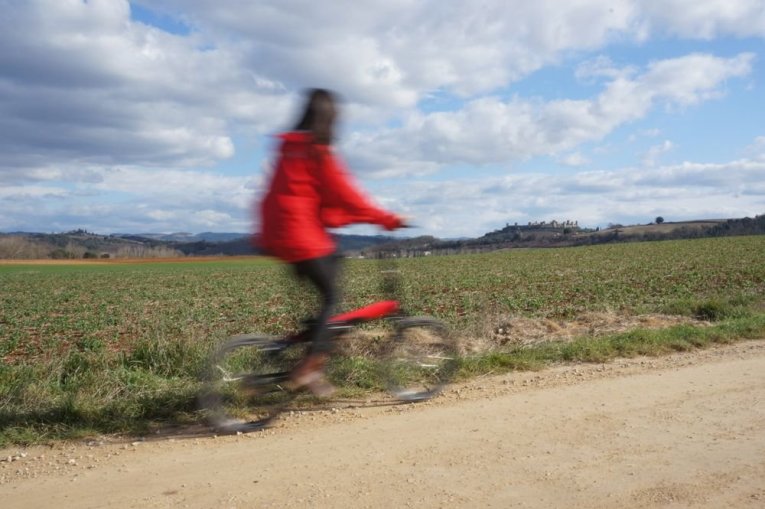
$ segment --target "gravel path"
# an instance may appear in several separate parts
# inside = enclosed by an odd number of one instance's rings
[[[52,507],[75,508],[413,507],[722,508],[765,508],[765,341],[755,341],[665,357],[622,360],[603,365],[560,366],[540,372],[488,377],[451,387],[445,395],[427,404],[403,406],[376,405],[372,402],[335,403],[333,408],[284,416],[274,430],[241,436],[213,437],[192,429],[131,443],[112,438],[81,444],[0,450],[0,504],[9,509]]]

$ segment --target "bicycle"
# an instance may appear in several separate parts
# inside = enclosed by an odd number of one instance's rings
[[[304,321],[301,330],[284,336],[272,336],[257,334],[243,334],[230,337],[211,355],[199,399],[199,404],[212,428],[219,432],[248,432],[266,428],[285,410],[298,394],[287,386],[292,369],[305,355],[310,339],[310,321]],[[328,325],[334,345],[360,325],[376,321],[388,321],[392,324],[378,349],[377,370],[385,381],[387,391],[397,402],[410,403],[427,400],[437,395],[455,376],[457,364],[457,343],[444,323],[430,316],[408,316],[397,297],[400,293],[399,272],[395,267],[385,266],[390,259],[382,258],[383,292],[388,298],[330,318]]]

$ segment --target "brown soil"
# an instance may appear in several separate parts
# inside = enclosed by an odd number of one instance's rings
[[[390,405],[384,400],[334,402],[324,408],[285,415],[272,430],[240,436],[213,437],[205,429],[167,430],[147,440],[101,438],[85,443],[0,450],[0,499],[5,507],[18,509],[48,507],[86,508],[415,507],[720,508],[765,508],[765,340],[658,358],[639,358],[598,365],[562,366],[535,373],[513,373],[455,385],[434,401],[416,405]]]

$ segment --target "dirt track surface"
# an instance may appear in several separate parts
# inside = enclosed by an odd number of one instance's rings
[[[565,366],[534,373],[515,373],[453,386],[443,397],[427,404],[404,406],[376,406],[368,402],[334,403],[335,408],[287,415],[275,429],[250,435],[214,437],[195,429],[138,442],[105,439],[86,444],[0,450],[0,500],[5,508],[69,507],[74,508],[414,507],[721,508],[765,508],[765,340],[658,358],[622,360],[604,365]]]

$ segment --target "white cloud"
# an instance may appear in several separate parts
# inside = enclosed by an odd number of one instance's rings
[[[652,63],[648,71],[641,80],[641,92],[665,98],[673,104],[677,104],[682,106],[695,104],[705,100],[717,97],[723,92],[720,87],[728,78],[745,76],[750,73],[755,56],[753,53],[743,53],[731,59],[723,59],[712,57],[706,54],[693,54],[681,58],[664,60]]]
[[[642,160],[644,165],[649,166],[655,166],[660,156],[670,151],[674,148],[674,144],[670,140],[666,140],[660,144],[650,147],[647,151],[643,156]]]
[[[653,30],[684,37],[708,39],[718,36],[730,35],[740,37],[765,37],[765,4],[760,0],[643,0],[640,4],[642,19]]]
[[[245,177],[227,176],[214,172],[208,172],[184,170],[170,170],[135,168],[117,168],[102,171],[102,181],[86,188],[103,193],[123,193],[137,196],[155,203],[165,200],[164,208],[171,210],[178,208],[195,210],[212,209],[227,209],[234,208],[243,210],[250,206],[255,194],[254,190],[261,185],[262,177]]]
[[[375,184],[375,194],[383,205],[411,217],[424,233],[445,237],[476,236],[510,223],[557,219],[578,220],[581,225],[604,226],[611,222],[633,223],[650,221],[657,215],[664,215],[667,220],[751,216],[765,212],[765,161],[744,160],[720,164],[686,163],[677,165],[610,170],[586,170],[564,175],[536,173],[513,174],[497,177],[435,181],[431,179],[409,179],[404,190],[395,181],[380,181]],[[27,225],[46,224],[42,231],[58,231],[81,227],[98,232],[252,231],[253,188],[260,184],[244,178],[225,177],[199,172],[188,173],[176,170],[152,172],[127,169],[104,174],[104,181],[73,192],[54,185],[0,188],[4,211],[0,223],[1,229],[24,229]],[[87,192],[116,190],[130,197],[128,201],[109,204],[92,201]],[[23,221],[8,222],[7,217],[23,217]],[[83,198],[70,199],[78,191]]]
[[[0,222],[0,228],[10,229],[29,228],[36,231],[41,228],[32,224],[45,225],[45,231],[58,224],[64,230],[80,227],[99,232],[130,231],[200,231],[204,230],[251,231],[253,204],[263,183],[263,176],[227,176],[214,172],[172,169],[153,169],[130,167],[116,168],[90,168],[87,173],[99,177],[79,181],[75,185],[65,179],[66,171],[52,172],[44,184],[0,187],[0,200],[5,220]]]
[[[765,37],[764,4],[758,0],[624,0],[520,1],[488,0],[479,7],[468,1],[415,0],[315,2],[304,0],[157,0],[140,4],[181,19],[191,32],[177,35],[132,19],[127,0],[5,0],[0,31],[0,228],[30,225],[136,230],[213,229],[247,229],[252,199],[262,184],[259,179],[223,175],[214,165],[237,157],[241,139],[255,140],[290,123],[298,90],[308,85],[339,89],[348,101],[343,153],[365,176],[418,178],[455,164],[513,166],[515,162],[543,154],[573,166],[589,164],[580,144],[602,140],[616,130],[661,109],[682,110],[725,95],[729,79],[751,76],[756,57],[748,52],[729,58],[700,53],[643,64],[615,62],[604,53],[612,42],[623,44],[657,38]],[[435,232],[467,231],[467,222],[458,228],[465,207],[478,207],[483,221],[469,232],[507,216],[526,214],[531,220],[560,210],[562,191],[540,192],[555,184],[540,175],[523,182],[510,175],[503,179],[440,185],[429,180],[413,186],[419,195],[386,202],[427,217]],[[615,174],[580,172],[567,179],[571,209],[582,221],[613,220],[629,200],[650,205],[650,192],[663,199],[667,190],[637,181],[620,181]],[[575,77],[601,88],[593,97],[552,100],[505,96],[509,87],[544,67],[572,61],[572,55],[589,59],[577,67]],[[693,178],[719,181],[718,171],[744,179],[745,171],[729,165],[707,169],[659,166],[661,161],[651,156],[653,167],[623,170],[665,180]],[[736,191],[738,203],[754,204],[762,185],[748,180]],[[436,94],[449,98],[446,111],[424,112],[421,101]],[[746,154],[750,164],[763,161],[763,142],[759,139]],[[620,191],[622,186],[643,186],[630,194]],[[253,160],[253,174],[263,173]]]
[[[234,218],[230,214],[208,209],[208,210],[199,211],[194,214],[194,218],[198,224],[203,224],[210,228],[218,228],[222,224],[227,225],[232,223]]]
[[[575,153],[568,154],[558,159],[559,162],[565,165],[570,166],[576,167],[581,166],[588,164],[590,160],[578,152],[573,152]]]
[[[546,102],[532,101],[516,98],[506,101],[491,97],[472,100],[458,111],[410,114],[400,128],[383,129],[353,136],[344,145],[354,166],[364,171],[405,174],[409,168],[427,167],[431,172],[436,166],[456,163],[485,164],[520,160],[539,155],[554,155],[571,149],[584,142],[600,140],[621,125],[642,118],[656,105],[684,106],[717,97],[727,79],[747,75],[751,69],[753,54],[745,53],[729,59],[697,54],[652,63],[644,72],[631,78],[619,77],[606,84],[601,94],[589,100],[557,100]]]
[[[248,53],[251,62],[290,87],[314,83],[344,90],[352,101],[403,107],[412,106],[424,92],[441,88],[465,95],[489,91],[521,78],[545,65],[556,61],[562,52],[597,48],[619,34],[630,33],[638,13],[632,0],[617,0],[606,3],[596,0],[522,2],[488,1],[479,8],[472,2],[413,1],[409,0],[361,2],[325,2],[265,0],[260,2],[197,0],[161,0],[146,6],[185,13],[185,19],[203,33],[236,34]]]
[[[0,187],[0,198],[6,204],[14,201],[19,202],[31,199],[65,197],[70,194],[67,190],[54,186],[27,185],[23,186],[8,186]],[[8,213],[7,209],[3,212]]]
[[[596,50],[611,41],[644,37],[645,24],[682,33],[696,22],[672,14],[690,10],[692,20],[710,19],[716,30],[742,34],[758,23],[756,2],[725,0],[712,9],[690,8],[682,1],[638,3],[626,0],[605,3],[599,0],[487,2],[478,10],[472,2],[347,2],[333,3],[265,1],[162,0],[141,3],[182,18],[193,29],[190,35],[177,35],[131,20],[128,1],[33,0],[8,2],[0,26],[0,58],[4,79],[0,81],[0,173],[23,175],[23,170],[69,163],[194,167],[209,166],[236,153],[232,135],[239,130],[252,137],[284,126],[294,103],[294,91],[308,84],[338,88],[351,101],[348,110],[359,120],[405,118],[404,136],[421,128],[431,130],[421,150],[435,153],[420,155],[407,172],[429,172],[446,157],[472,162],[569,150],[583,139],[598,139],[618,124],[641,116],[657,97],[682,106],[709,99],[720,93],[719,85],[725,78],[747,74],[753,56],[717,61],[706,55],[657,62],[636,79],[632,67],[619,68],[604,56],[580,67],[579,74],[610,79],[609,88],[596,101],[556,101],[541,106],[518,99],[509,101],[471,97],[504,87],[573,51]],[[420,115],[412,108],[433,90],[449,90],[470,100],[465,110],[449,114]],[[478,136],[466,141],[461,125],[485,124],[478,131],[500,137],[502,148]],[[388,175],[398,172],[406,159],[388,153],[388,162],[367,163]],[[370,136],[378,143],[395,132]],[[519,127],[510,124],[509,117],[518,118]]]
[[[291,97],[243,66],[235,50],[201,49],[199,38],[178,36],[132,21],[127,1],[40,1],[12,2],[4,6],[0,30],[0,172],[20,174],[22,170],[76,162],[88,164],[138,164],[182,167],[211,165],[234,154],[232,130],[249,129],[251,134],[274,130],[286,113]]]
[[[608,56],[601,55],[593,59],[585,61],[578,65],[575,71],[575,77],[579,80],[588,83],[593,83],[596,79],[605,78],[613,80],[619,78],[629,78],[637,72],[636,68],[631,66],[623,67],[616,66]]]
[[[431,90],[444,89],[466,96],[489,92],[518,80],[550,63],[557,63],[566,52],[598,49],[613,41],[643,40],[653,35],[678,35],[690,38],[708,38],[714,35],[765,36],[765,17],[761,0],[649,0],[645,1],[625,0],[522,1],[488,0],[477,7],[474,2],[410,1],[327,2],[264,0],[258,2],[205,0],[157,0],[143,4],[177,14],[216,44],[232,40],[247,54],[247,63],[291,89],[312,83],[344,90],[352,102],[409,108]],[[614,78],[615,67],[598,65],[597,73]]]
[[[746,154],[755,159],[761,161],[765,161],[765,136],[758,136],[750,146],[745,149]]]
[[[721,164],[686,163],[652,168],[624,168],[613,171],[584,171],[568,175],[524,174],[475,180],[466,179],[446,182],[413,182],[407,188],[407,193],[395,204],[397,210],[405,210],[430,232],[443,236],[474,235],[501,227],[508,223],[544,220],[578,220],[580,225],[604,226],[612,222],[631,224],[649,222],[658,215],[664,215],[667,220],[681,220],[753,216],[765,212],[765,162],[742,160]]]

